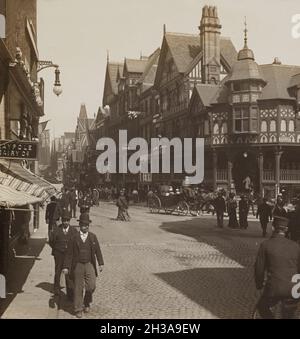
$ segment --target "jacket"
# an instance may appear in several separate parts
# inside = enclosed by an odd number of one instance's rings
[[[264,223],[264,222],[267,223],[272,219],[272,211],[270,206],[266,203],[259,204],[256,216],[258,218],[259,216],[260,221]]]
[[[67,247],[72,237],[74,237],[78,232],[75,227],[69,225],[69,229],[66,237],[63,231],[62,225],[58,225],[60,226],[51,234],[49,241],[49,244],[52,249],[52,255],[54,256],[58,254],[65,253],[66,253],[67,249]]]
[[[292,297],[291,293],[294,285],[292,282],[292,277],[296,274],[300,273],[300,248],[298,244],[288,239],[286,239],[284,235],[274,234],[270,239],[263,242],[260,246],[255,264],[255,280],[257,289],[262,289],[265,277],[265,273],[267,274],[266,283],[264,291],[264,295],[268,297],[281,297],[290,298]]]
[[[69,271],[71,276],[73,276],[73,273],[75,269],[76,265],[79,261],[79,249],[81,240],[79,231],[77,234],[70,240],[66,254],[64,262],[64,268],[67,268]],[[92,262],[91,262],[95,270],[96,275],[97,277],[97,273],[96,260],[97,258],[98,264],[99,265],[104,265],[103,257],[102,254],[98,240],[95,234],[89,232],[88,236],[86,241],[90,241],[92,250]]]

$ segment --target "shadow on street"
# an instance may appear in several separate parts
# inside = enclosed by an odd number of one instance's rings
[[[27,245],[18,244],[15,246],[16,256],[10,259],[8,272],[7,279],[7,299],[0,299],[0,318],[6,310],[10,304],[19,293],[23,293],[23,287],[31,270],[34,265],[36,260],[40,260],[39,256],[43,249],[47,239],[30,239]]]

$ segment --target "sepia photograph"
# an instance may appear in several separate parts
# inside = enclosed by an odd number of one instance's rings
[[[99,321],[96,333],[104,335],[167,334],[200,335],[200,322],[209,319],[300,319],[300,6],[297,0],[237,1],[225,0],[0,0],[0,319],[86,319]],[[142,327],[135,320],[148,320]]]

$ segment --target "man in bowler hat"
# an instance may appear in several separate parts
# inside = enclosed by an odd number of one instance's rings
[[[263,319],[273,319],[274,315],[271,309],[280,303],[283,305],[283,312],[282,317],[288,319],[293,318],[297,308],[297,304],[299,300],[293,298],[292,291],[295,284],[292,281],[293,277],[300,273],[300,246],[295,242],[286,238],[286,233],[289,221],[286,217],[274,216],[273,226],[275,231],[270,239],[263,242],[260,247],[255,264],[255,279],[257,290],[263,290],[262,296],[258,302],[257,309]]]
[[[64,209],[62,213],[61,221],[62,219],[62,224],[58,226],[51,235],[49,240],[49,244],[52,249],[52,255],[54,256],[55,264],[54,290],[55,295],[60,295],[60,278],[63,268],[65,257],[70,239],[78,233],[76,229],[70,225],[70,216],[68,210]],[[73,295],[72,286],[69,275],[65,275],[66,281],[66,285],[67,295],[69,299],[72,299],[72,293]]]
[[[88,213],[81,213],[79,221],[80,231],[72,239],[69,244],[67,254],[65,258],[64,268],[64,273],[66,274],[70,273],[74,280],[74,310],[77,318],[82,318],[82,312],[88,313],[90,308],[90,304],[92,301],[92,295],[96,287],[96,275],[97,277],[96,258],[98,263],[100,272],[102,271],[102,267],[104,264],[102,255],[99,243],[95,234],[89,232],[89,226],[90,222]],[[85,294],[83,298],[83,292],[85,289]]]

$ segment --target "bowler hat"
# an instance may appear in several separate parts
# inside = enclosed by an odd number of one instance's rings
[[[62,211],[61,218],[63,220],[68,220],[72,219],[70,217],[70,215],[67,209],[64,208]]]
[[[274,216],[274,220],[273,225],[276,230],[286,230],[288,227],[289,221],[290,220],[284,217],[276,216]]]
[[[87,213],[82,213],[77,221],[79,221],[80,224],[88,225],[92,222],[91,221],[89,217],[89,214]]]

